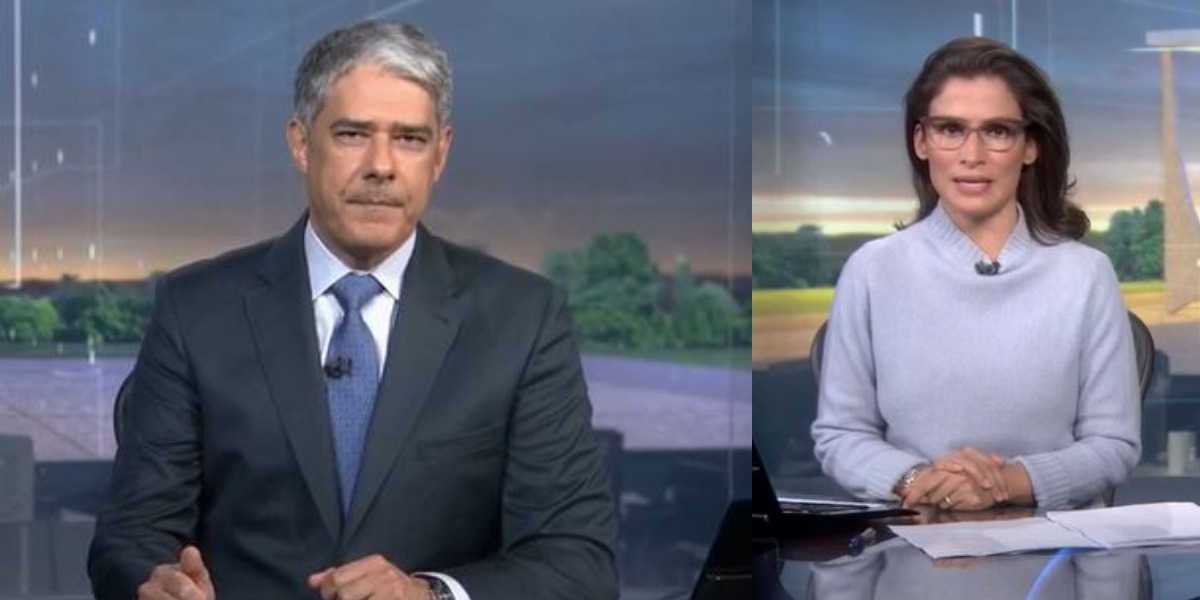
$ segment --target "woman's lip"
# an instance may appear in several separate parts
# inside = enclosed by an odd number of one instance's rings
[[[991,184],[991,180],[981,179],[955,179],[954,182],[959,193],[966,195],[978,195],[986,193]]]

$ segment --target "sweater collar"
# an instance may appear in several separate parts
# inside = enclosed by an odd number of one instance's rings
[[[940,201],[924,221],[929,225],[928,230],[935,239],[940,242],[949,252],[949,258],[956,263],[971,266],[981,261],[991,262],[987,255],[948,217]],[[1019,267],[1034,242],[1030,235],[1023,211],[1018,203],[1018,218],[1013,231],[1008,238],[996,261],[1001,265],[1001,273],[1006,272]]]

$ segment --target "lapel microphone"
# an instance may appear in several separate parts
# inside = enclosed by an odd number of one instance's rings
[[[326,376],[331,379],[339,379],[345,376],[349,376],[352,368],[352,359],[348,357],[343,357],[339,356],[331,359],[323,366],[323,370]]]
[[[1001,266],[998,261],[993,261],[989,262],[984,260],[975,263],[974,268],[978,275],[985,276],[993,276],[999,273]]]

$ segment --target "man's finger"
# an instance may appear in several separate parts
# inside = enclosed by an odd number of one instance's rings
[[[199,582],[208,580],[209,575],[199,550],[196,546],[188,545],[181,552],[179,565],[181,570],[192,579]]]
[[[372,555],[309,576],[310,587],[318,588],[323,600],[343,599],[352,600],[380,597],[394,598],[408,598],[421,589],[408,575],[379,555]]]
[[[172,568],[168,571],[165,571],[162,577],[162,588],[170,598],[176,598],[180,600],[202,600],[206,597],[203,592],[197,584],[187,575],[177,568]]]
[[[328,568],[324,570],[310,575],[307,580],[310,588],[318,589],[327,578],[329,578],[333,571],[333,568]]]
[[[337,569],[332,567],[320,572],[309,576],[309,584],[313,589],[317,590],[323,600],[333,600],[337,594],[337,587],[333,577]]]
[[[179,567],[182,572],[194,582],[201,593],[200,598],[211,600],[215,598],[215,590],[208,570],[202,558],[200,550],[195,545],[188,545],[181,551]]]

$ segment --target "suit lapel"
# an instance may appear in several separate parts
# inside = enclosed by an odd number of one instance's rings
[[[419,226],[416,249],[406,272],[400,304],[389,337],[387,358],[367,438],[367,442],[348,520],[343,531],[345,541],[352,538],[396,461],[408,444],[421,411],[429,399],[429,393],[461,322],[465,301],[457,292],[453,275],[441,242]]]
[[[306,218],[302,218],[291,230],[277,241],[269,253],[260,272],[264,284],[246,291],[244,302],[259,357],[277,410],[298,465],[331,538],[336,540],[340,537],[341,522],[330,429],[327,414],[324,382],[321,377],[308,272],[304,255],[303,238]]]

